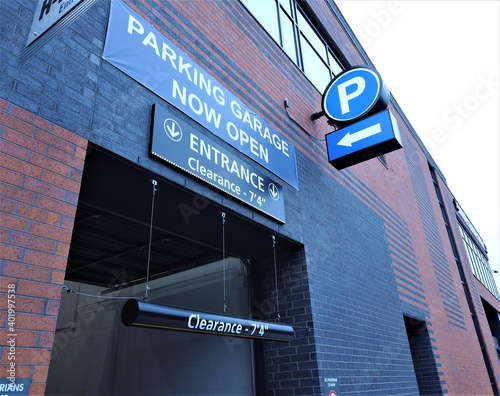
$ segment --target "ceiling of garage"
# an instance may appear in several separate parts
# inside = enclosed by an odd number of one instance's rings
[[[148,252],[150,252],[150,280],[216,261],[222,257],[222,224],[221,211],[227,212],[225,227],[226,255],[256,260],[272,257],[271,231],[249,221],[236,213],[231,213],[219,205],[196,196],[186,189],[147,171],[104,150],[92,147],[86,161],[69,256],[66,279],[74,281],[98,285],[112,289],[146,281]],[[300,245],[288,239],[277,236],[277,244],[282,252],[300,249]],[[153,188],[151,180],[153,176],[158,183],[155,199],[153,224],[150,251],[149,247],[152,194]]]
[[[66,279],[100,285],[106,285],[111,288],[144,281],[147,273],[147,269],[149,246],[149,226],[134,221],[117,215],[107,213],[83,203],[78,208],[77,215],[70,253]],[[183,270],[215,261],[221,257],[220,252],[200,247],[193,243],[171,235],[159,229],[155,229],[152,236],[150,262],[150,279],[171,274]]]

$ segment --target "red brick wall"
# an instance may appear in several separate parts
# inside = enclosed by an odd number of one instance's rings
[[[454,237],[459,252],[460,264],[463,269],[468,287],[483,339],[497,386],[500,387],[499,377],[500,371],[500,362],[497,355],[491,332],[481,299],[482,297],[491,304],[496,310],[500,310],[500,302],[477,280],[473,274],[472,269],[460,231],[455,208],[453,204],[453,194],[444,183],[441,179],[439,179],[440,187]],[[487,384],[489,380],[480,348],[460,348],[456,346],[471,345],[478,336],[473,337],[463,333],[462,338],[456,335],[452,340],[448,340],[451,350],[455,349],[450,356],[451,363],[456,365],[460,352],[463,356],[462,361],[468,361],[467,370],[455,370],[454,375],[453,384],[457,384],[455,388],[450,386],[450,394],[459,394],[466,387],[465,383],[472,383],[476,384],[475,393],[479,395],[488,394],[492,391]],[[477,355],[476,363],[474,363],[473,355]],[[479,388],[478,384],[482,384],[483,388]],[[463,306],[468,307],[464,301]],[[475,330],[471,327],[470,332]],[[479,381],[483,378],[482,382]]]
[[[32,378],[30,394],[43,394],[49,365],[66,266],[87,145],[87,140],[42,119],[5,101],[0,99],[0,269],[1,273],[0,296],[0,378],[8,378],[9,363],[15,362],[16,378]],[[9,321],[8,301],[15,301],[15,316],[11,315],[15,322]],[[15,333],[15,354],[8,355],[12,350],[6,342]],[[8,289],[15,290],[15,299],[8,297]],[[9,324],[13,324],[14,332],[10,331]]]

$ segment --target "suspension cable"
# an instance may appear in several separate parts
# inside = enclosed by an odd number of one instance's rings
[[[149,238],[148,255],[147,266],[146,283],[145,290],[144,301],[148,301],[148,292],[150,289],[149,285],[150,269],[151,249],[152,239],[153,221],[154,209],[155,193],[156,191],[157,181],[153,179],[151,181],[153,186],[152,195],[151,213],[150,222],[150,231]]]
[[[226,295],[226,265],[225,238],[225,216],[226,216],[225,212],[221,212],[222,222],[222,246],[223,260],[222,258],[223,264],[223,310],[224,314],[227,314]]]
[[[280,310],[279,305],[278,291],[277,270],[276,249],[276,239],[274,235],[272,235],[273,247],[274,270],[275,280],[275,294],[276,300],[277,318],[277,322],[281,322]]]

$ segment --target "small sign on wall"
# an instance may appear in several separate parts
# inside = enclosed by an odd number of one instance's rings
[[[2,378],[0,381],[0,396],[28,396],[30,388],[31,383],[31,379],[23,378],[14,378],[12,381],[12,378]]]
[[[322,104],[324,114],[330,119],[340,124],[342,128],[326,135],[326,142],[328,153],[328,160],[338,171],[345,168],[390,152],[402,148],[402,142],[397,122],[388,108],[390,97],[390,92],[375,69],[365,66],[355,66],[337,75],[330,83],[324,92]]]
[[[28,46],[42,35],[76,7],[85,0],[39,0],[35,13],[26,45]]]
[[[340,396],[338,389],[338,378],[336,377],[326,377],[323,379],[324,389],[324,395],[327,396]]]
[[[82,15],[99,0],[38,0],[25,48],[21,52],[19,60],[21,64],[32,55],[37,53],[40,49],[45,44]]]
[[[385,110],[332,133],[326,135],[326,140],[329,163],[339,170],[398,149],[402,148],[402,141],[397,122],[395,118],[389,110]]]

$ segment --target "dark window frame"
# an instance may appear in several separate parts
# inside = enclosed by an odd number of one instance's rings
[[[275,26],[266,26],[269,21],[259,20],[257,13],[252,11],[252,0],[241,0],[241,2],[250,13],[269,35],[280,47],[287,56],[320,92],[323,92],[329,82],[344,69],[347,62],[340,55],[340,51],[331,38],[324,30],[308,4],[299,0],[267,0],[275,3],[276,18],[274,18],[278,25],[279,43],[271,32],[274,30]],[[289,18],[292,23],[295,54],[290,56],[289,52],[292,47],[284,43],[284,23],[281,19],[285,17]],[[320,65],[316,65],[308,71],[303,56],[305,50],[302,46],[307,43],[322,62]],[[317,67],[323,67],[323,71],[328,72],[328,77],[323,78],[320,83],[316,77]],[[312,42],[317,40],[321,43],[324,50],[323,56],[318,52],[319,48]],[[305,26],[301,24],[301,18],[307,25]],[[304,38],[304,44],[301,42]]]

